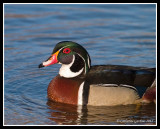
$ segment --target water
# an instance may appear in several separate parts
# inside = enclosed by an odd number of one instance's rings
[[[140,125],[151,125],[156,124],[156,104],[119,106],[109,107],[96,107],[92,106],[84,107],[79,107],[70,105],[48,102],[47,97],[47,87],[52,78],[56,76],[61,65],[55,65],[41,69],[38,69],[38,65],[49,57],[56,43],[65,40],[74,41],[84,46],[90,54],[93,65],[108,64],[137,66],[152,67],[156,67],[156,4],[5,4],[4,7],[4,125],[85,125]]]

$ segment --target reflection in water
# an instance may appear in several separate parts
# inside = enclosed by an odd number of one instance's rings
[[[52,120],[58,124],[76,124],[80,123],[78,119],[79,119],[79,111],[77,111],[78,107],[74,105],[71,105],[59,103],[48,101],[47,104],[51,110],[49,113],[50,113],[51,117],[48,118],[51,120]]]
[[[130,105],[110,106],[78,106],[65,104],[49,101],[47,103],[48,107],[49,105],[50,112],[48,112],[50,115],[49,119],[57,123],[57,124],[72,125],[78,124],[79,125],[87,125],[85,124],[92,125],[96,125],[117,124],[125,124],[129,125],[134,124],[155,124],[155,114],[156,110],[155,108],[155,104],[141,105]]]

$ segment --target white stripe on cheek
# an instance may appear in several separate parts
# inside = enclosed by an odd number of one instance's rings
[[[75,77],[81,74],[82,73],[84,68],[83,68],[77,72],[72,72],[70,69],[70,68],[73,64],[75,60],[75,56],[73,54],[73,59],[71,63],[66,65],[64,64],[63,63],[59,71],[60,76],[67,78],[70,78]]]

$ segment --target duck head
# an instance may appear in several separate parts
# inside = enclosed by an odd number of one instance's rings
[[[67,78],[71,78],[76,77],[80,75],[86,75],[89,71],[91,63],[90,57],[88,53],[85,49],[85,48],[80,45],[77,43],[70,41],[62,41],[57,44],[53,50],[53,51],[50,57],[44,62],[39,65],[39,68],[48,66],[54,64],[58,63],[62,65],[59,71],[60,76]]]

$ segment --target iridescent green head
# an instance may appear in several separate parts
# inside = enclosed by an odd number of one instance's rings
[[[46,61],[39,65],[39,67],[49,66],[49,65],[53,64],[58,63],[62,64],[62,67],[61,67],[59,72],[60,76],[67,77],[65,78],[70,78],[75,77],[81,75],[86,75],[89,71],[91,63],[90,57],[88,53],[85,48],[80,45],[80,44],[70,41],[62,41],[57,44],[53,50],[52,54]]]

